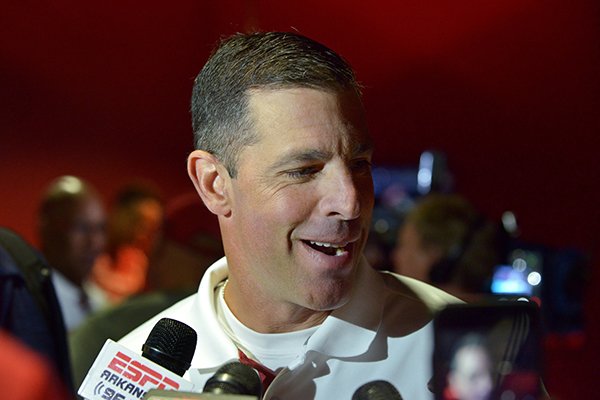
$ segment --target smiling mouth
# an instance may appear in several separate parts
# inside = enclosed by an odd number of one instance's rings
[[[338,245],[330,243],[323,242],[309,241],[304,241],[308,246],[320,252],[330,256],[340,256],[344,255],[348,253],[348,248],[347,250],[348,245],[347,243],[343,245]]]

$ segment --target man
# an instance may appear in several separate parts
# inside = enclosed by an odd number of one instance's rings
[[[488,293],[494,267],[502,262],[503,242],[500,230],[490,221],[477,212],[473,205],[464,198],[455,194],[431,194],[420,199],[407,215],[399,231],[393,254],[394,272],[430,283],[468,302],[480,301]]]
[[[107,305],[116,305],[123,302],[128,297],[143,292],[146,288],[148,271],[163,235],[164,208],[162,199],[158,192],[152,185],[144,183],[132,183],[123,187],[116,196],[116,200],[108,220],[108,235],[106,252],[97,260],[90,274],[90,292],[97,303]]]
[[[222,257],[223,253],[216,217],[199,201],[196,192],[188,192],[169,201],[165,206],[165,217],[164,236],[158,245],[147,273],[147,291],[129,296],[120,303],[104,309],[94,314],[68,336],[74,385],[78,388],[82,383],[97,355],[108,338],[117,340],[148,319],[198,290],[198,283],[204,272],[212,263]]]
[[[19,341],[47,361],[54,369],[68,390],[72,390],[71,374],[64,322],[62,313],[51,278],[50,268],[38,251],[12,230],[0,226],[0,305],[0,329]],[[11,360],[11,356],[3,343],[0,347],[5,360]],[[4,394],[10,392],[4,382],[0,382]],[[9,378],[19,380],[16,375]],[[19,398],[18,396],[7,396],[13,398]],[[31,398],[24,395],[20,398]],[[55,381],[55,386],[61,385]],[[6,347],[10,345],[7,340]],[[18,371],[12,371],[18,375]]]
[[[430,308],[455,299],[441,291],[415,281],[376,272],[363,260],[362,251],[367,237],[373,202],[373,190],[370,166],[372,153],[358,84],[349,65],[329,48],[295,33],[258,33],[234,36],[223,41],[196,78],[192,98],[192,114],[196,149],[188,158],[188,173],[206,207],[218,217],[226,257],[212,265],[201,280],[199,292],[155,317],[120,341],[138,352],[158,318],[166,316],[183,321],[193,327],[200,337],[188,375],[198,392],[221,364],[239,359],[258,368],[263,381],[265,399],[350,399],[357,388],[367,382],[381,378],[394,384],[405,398],[432,398],[426,386],[431,376],[432,334]]]
[[[52,268],[52,279],[62,311],[67,331],[74,330],[93,310],[93,306],[89,302],[83,286],[96,259],[105,248],[105,212],[99,197],[89,184],[75,176],[62,176],[51,183],[44,195],[39,210],[39,234],[42,253]]]

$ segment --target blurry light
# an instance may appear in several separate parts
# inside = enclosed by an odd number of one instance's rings
[[[527,277],[527,280],[530,285],[535,286],[539,285],[541,283],[542,277],[540,273],[535,271],[530,273],[529,273]]]
[[[389,224],[386,220],[382,218],[377,220],[374,225],[374,229],[377,233],[381,234],[386,233],[389,229]]]
[[[83,189],[83,184],[81,180],[76,177],[72,176],[66,176],[62,178],[61,177],[60,183],[61,189],[68,193],[75,194],[79,192]]]
[[[510,211],[507,211],[503,213],[501,218],[502,224],[505,230],[509,233],[513,235],[517,235],[518,233],[518,227],[516,217],[514,213]]]
[[[523,273],[518,271],[511,266],[502,265],[496,270],[491,284],[491,292],[497,294],[518,294],[531,295],[531,286],[526,283],[526,278]]]
[[[517,301],[524,302],[529,302],[530,300],[528,298],[524,297],[521,297],[517,298]]]
[[[421,187],[428,187],[431,185],[432,175],[432,171],[430,170],[424,169],[420,169],[418,173],[417,180],[418,178],[418,185]]]
[[[525,270],[527,267],[527,262],[522,258],[516,258],[513,262],[513,268],[518,271],[521,272],[525,271]]]
[[[421,154],[419,162],[419,169],[417,175],[417,186],[419,193],[423,194],[427,194],[431,189],[432,180],[433,176],[433,171],[434,157],[433,153],[426,151]]]

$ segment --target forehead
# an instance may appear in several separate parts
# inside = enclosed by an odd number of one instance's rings
[[[92,220],[103,220],[105,216],[103,207],[99,199],[90,196],[80,199],[76,207],[72,209],[71,217],[74,222],[80,222]]]
[[[353,90],[339,91],[320,90],[309,88],[288,88],[284,89],[269,89],[253,90],[249,92],[249,113],[253,127],[257,135],[259,144],[277,146],[279,152],[291,147],[319,145],[334,146],[355,152],[357,147],[362,150],[371,146],[366,123],[363,106],[357,94]]]

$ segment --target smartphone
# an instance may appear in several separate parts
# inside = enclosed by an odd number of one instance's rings
[[[541,376],[540,367],[542,334],[538,306],[533,302],[507,301],[495,303],[471,305],[467,304],[449,305],[438,313],[434,320],[433,389],[436,400],[485,400],[492,399],[535,400],[541,396]]]

